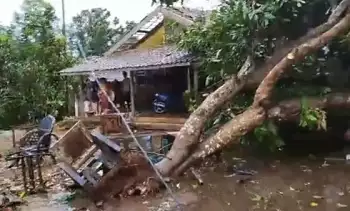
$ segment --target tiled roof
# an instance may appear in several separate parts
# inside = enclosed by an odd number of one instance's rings
[[[176,49],[176,47],[172,46],[163,46],[163,47],[152,49],[138,49],[120,52],[116,56],[115,54],[111,56],[107,57],[94,57],[83,63],[70,68],[65,69],[59,72],[64,75],[72,75],[87,74],[92,71],[96,71],[98,72],[119,70],[132,71],[140,70],[157,69],[166,67],[179,66],[187,66],[191,62],[193,57],[187,52]]]

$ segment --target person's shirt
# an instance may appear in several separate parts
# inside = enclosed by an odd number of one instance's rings
[[[123,93],[127,93],[130,92],[130,79],[129,78],[125,78],[122,82],[122,91]]]
[[[92,82],[91,82],[87,84],[86,89],[86,99],[89,101],[93,102],[97,102],[99,101],[98,96],[98,92],[96,87],[94,83]]]
[[[108,99],[104,92],[105,91],[99,90],[98,94],[99,96],[99,100],[102,111],[105,109],[108,109],[109,105]]]

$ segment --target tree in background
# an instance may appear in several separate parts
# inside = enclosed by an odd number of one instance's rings
[[[55,32],[54,25],[57,20],[54,8],[49,4],[42,0],[26,0],[23,4],[21,12],[16,14],[16,18],[9,30],[1,31],[0,46],[0,71],[1,77],[0,86],[0,90],[2,98],[0,105],[0,126],[5,127],[16,124],[35,120],[42,117],[47,114],[56,114],[63,115],[63,111],[65,100],[65,83],[63,79],[59,74],[60,69],[61,70],[74,64],[74,58],[66,52],[66,42],[64,37],[58,36]]]
[[[110,12],[106,9],[102,8],[94,8],[90,10],[84,10],[74,17],[73,18],[73,22],[70,27],[69,32],[69,37],[71,46],[73,49],[77,49],[78,42],[81,45],[87,57],[88,56],[100,56],[108,50],[114,43],[120,39],[120,37],[135,26],[135,22],[126,22],[125,26],[120,24],[120,20],[116,17],[110,22],[111,16]],[[78,48],[79,55],[82,56],[80,52]]]
[[[13,125],[35,121],[47,114],[53,114],[59,117],[65,115],[66,93],[66,84],[70,88],[74,85],[72,77],[64,78],[59,75],[59,71],[73,65],[76,60],[74,52],[80,52],[77,45],[78,41],[83,47],[88,56],[95,55],[101,55],[125,33],[134,27],[135,23],[131,21],[121,25],[118,18],[114,18],[113,23],[109,20],[111,17],[110,13],[107,9],[97,8],[89,10],[84,10],[78,15],[74,17],[68,36],[69,43],[73,50],[73,54],[67,51],[67,45],[66,38],[61,36],[58,26],[58,20],[55,14],[54,8],[48,3],[43,0],[25,0],[23,4],[20,12],[15,14],[15,19],[12,25],[8,27],[2,26],[0,28],[0,93],[2,97],[0,104],[0,127],[3,128]]]

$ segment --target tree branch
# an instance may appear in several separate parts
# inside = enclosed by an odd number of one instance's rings
[[[263,113],[265,112],[250,108],[245,112],[239,115],[231,122],[227,124],[216,134],[200,144],[194,153],[184,162],[178,167],[174,173],[174,175],[179,175],[196,162],[200,162],[202,159],[216,151],[212,146],[218,146],[221,140],[227,139],[221,134],[227,135],[233,131],[237,131],[231,137],[231,144],[238,143],[240,137],[244,135],[248,132],[245,128],[254,128],[262,123],[265,119]],[[301,105],[301,98],[294,99],[286,100],[281,102],[267,112],[268,114],[268,119],[272,119],[278,121],[296,121],[300,119]],[[306,97],[309,106],[313,108],[327,109],[344,108],[350,108],[350,93],[333,93],[323,97]],[[248,121],[251,117],[252,121]]]
[[[193,112],[184,125],[177,136],[173,146],[167,156],[169,159],[164,159],[157,164],[157,168],[162,174],[167,175],[179,165],[189,156],[194,146],[199,142],[199,138],[204,128],[206,121],[210,118],[231,98],[243,88],[248,83],[260,83],[268,71],[269,71],[279,62],[296,46],[300,45],[310,39],[319,35],[333,27],[339,20],[347,8],[350,0],[343,0],[331,14],[327,22],[316,28],[310,31],[304,36],[297,40],[292,42],[285,47],[275,52],[270,59],[268,59],[262,67],[248,73],[252,72],[252,74],[243,74],[242,77],[238,73],[238,77],[233,76],[218,89],[208,96],[204,102]],[[248,69],[253,70],[254,68],[249,67]],[[242,70],[245,69],[243,64]]]
[[[222,127],[218,132],[201,143],[186,161],[184,162],[176,169],[175,174],[180,174],[190,166],[194,162],[214,153],[232,143],[237,142],[239,138],[261,124],[266,119],[267,113],[264,107],[260,106],[262,102],[270,97],[272,89],[277,81],[287,68],[304,58],[306,55],[328,43],[330,40],[344,32],[350,28],[350,16],[348,13],[341,21],[328,31],[316,38],[314,38],[294,49],[274,67],[264,79],[256,91],[254,102],[252,106],[244,112],[231,120]]]
[[[331,29],[324,33],[320,36],[316,38],[313,38],[309,41],[303,44],[302,44],[295,48],[274,67],[262,81],[257,89],[255,94],[253,106],[260,106],[262,102],[264,105],[266,101],[268,101],[271,96],[271,93],[275,84],[280,78],[281,76],[286,70],[294,64],[305,58],[304,57],[312,52],[317,50],[325,45],[334,38],[334,37],[344,33],[349,30],[350,22],[350,14],[347,14],[344,18]]]
[[[301,37],[297,40],[291,41],[275,51],[266,62],[251,75],[248,80],[247,87],[252,87],[256,88],[271,69],[283,58],[294,48],[300,45],[310,39],[314,38],[327,31],[337,24],[346,10],[347,10],[350,4],[350,0],[342,0],[335,9],[334,9],[326,22],[319,26],[310,30],[307,34]]]
[[[274,106],[273,108],[268,110],[268,119],[272,119],[276,121],[294,121],[299,120],[300,116],[301,108],[301,98],[293,99],[283,101]],[[306,97],[308,107],[314,108],[327,109],[337,108],[338,109],[350,109],[350,93],[334,93],[326,95],[325,97]]]

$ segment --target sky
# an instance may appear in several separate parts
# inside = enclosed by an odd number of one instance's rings
[[[67,23],[71,23],[72,17],[79,13],[81,10],[94,8],[98,7],[107,8],[111,13],[113,17],[118,17],[123,24],[126,21],[133,21],[138,22],[154,9],[157,6],[151,6],[151,0],[65,0],[66,20]],[[23,0],[0,0],[1,1],[7,1],[0,8],[0,24],[5,25],[9,25],[13,19],[13,15],[15,11],[19,11]],[[194,8],[198,8],[206,10],[212,8],[218,4],[219,0],[185,0],[184,6]],[[45,0],[52,4],[56,10],[56,15],[61,19],[62,15],[62,11],[61,0]],[[117,3],[122,2],[124,3]]]

